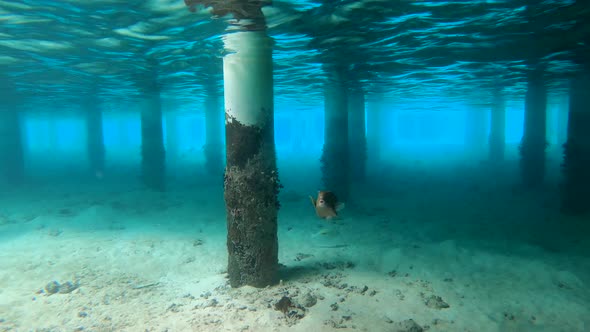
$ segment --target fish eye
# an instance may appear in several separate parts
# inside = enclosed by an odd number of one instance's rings
[[[325,203],[324,200],[320,200],[319,202],[320,204],[324,204]]]

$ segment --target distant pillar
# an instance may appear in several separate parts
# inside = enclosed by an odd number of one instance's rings
[[[23,181],[24,177],[24,163],[23,146],[21,130],[21,118],[14,104],[8,102],[5,109],[0,110],[0,176],[8,183],[18,183]]]
[[[368,164],[372,167],[378,164],[380,160],[381,140],[382,133],[381,129],[383,119],[380,101],[369,101],[367,104],[367,115],[366,117],[367,121],[366,125],[367,147],[367,156]],[[387,137],[388,141],[391,137]]]
[[[528,86],[526,95],[525,106],[524,132],[520,147],[520,153],[521,159],[520,163],[522,179],[525,186],[533,186],[540,185],[543,181],[545,173],[545,152],[547,144],[546,139],[546,105],[547,93],[544,83],[542,70],[532,70],[528,76]]]
[[[2,105],[0,107],[0,179],[4,180],[8,183],[18,183],[23,181],[25,172],[24,159],[24,146],[23,141],[21,116],[19,113],[19,104],[22,103],[21,97],[10,79],[4,78],[0,78],[0,90],[3,95]]]
[[[562,211],[568,214],[579,215],[590,211],[590,97],[587,90],[590,86],[590,70],[588,70],[572,80],[570,88],[570,95],[569,118],[567,130],[567,141],[564,145],[564,151],[563,170],[564,180],[562,188]]]
[[[465,140],[467,148],[469,152],[473,157],[477,159],[481,158],[485,150],[484,149],[486,141],[486,118],[487,112],[481,109],[470,109],[467,111],[466,136]]]
[[[556,133],[557,133],[555,125],[556,125],[556,111],[557,111],[555,107],[549,107],[549,104],[546,111],[546,138],[547,146],[548,148],[552,146],[556,141],[557,143],[556,137]]]
[[[338,67],[330,67],[327,72],[329,79],[325,88],[325,110],[324,114],[325,118],[324,144],[321,162],[322,179],[324,184],[324,189],[334,192],[341,201],[347,201],[349,194],[349,157],[347,93],[343,75],[343,69]]]
[[[556,109],[557,114],[556,117],[556,137],[557,145],[561,146],[563,144],[567,141],[567,133],[569,110],[569,97],[565,97]]]
[[[148,188],[159,191],[164,191],[166,186],[165,179],[166,170],[165,166],[165,152],[163,140],[163,129],[161,100],[160,91],[154,78],[153,84],[142,91],[143,95],[143,102],[141,110],[141,136],[142,140],[141,151],[141,166],[142,172],[141,177],[143,182]]]
[[[102,113],[100,107],[96,98],[90,97],[90,98],[86,105],[86,117],[87,139],[87,150],[89,165],[89,167],[93,175],[98,176],[104,173],[105,159],[105,150],[103,136]]]
[[[206,142],[204,147],[205,161],[205,167],[209,174],[214,175],[221,175],[223,172],[223,154],[222,131],[221,113],[222,108],[220,104],[220,98],[215,83],[210,83],[207,87],[206,91],[207,93],[205,103],[205,115],[206,137]]]
[[[227,52],[223,60],[225,103],[226,157],[225,186],[225,199],[227,214],[228,275],[231,287],[246,285],[264,287],[278,282],[278,252],[277,219],[279,206],[278,195],[280,186],[276,161],[274,138],[273,66],[272,57],[272,40],[264,30],[251,29],[227,34],[222,38]]]
[[[178,162],[178,149],[179,145],[178,138],[178,119],[177,112],[173,111],[169,111],[165,113],[165,124],[166,132],[164,149],[165,147],[166,160],[169,169],[171,163],[172,164]]]
[[[489,159],[493,162],[499,162],[504,160],[505,146],[505,102],[500,88],[494,89],[491,114],[489,144]]]
[[[349,120],[350,160],[349,158],[350,166],[351,179],[355,181],[361,181],[365,179],[366,171],[367,149],[366,139],[365,112],[365,97],[363,91],[359,90],[350,91],[348,108],[349,110]]]

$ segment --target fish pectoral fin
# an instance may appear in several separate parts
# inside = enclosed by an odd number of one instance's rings
[[[340,202],[336,204],[335,209],[338,212],[344,209],[345,207],[345,203],[341,202]]]
[[[309,197],[311,202],[315,209],[316,205],[316,202],[314,198],[310,195]]]

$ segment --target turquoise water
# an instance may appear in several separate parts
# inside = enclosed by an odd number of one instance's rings
[[[230,289],[227,282],[226,220],[222,167],[208,167],[207,142],[213,136],[220,163],[224,163],[223,42],[231,16],[213,17],[209,9],[197,6],[194,13],[180,0],[116,1],[17,1],[0,2],[0,331],[421,331],[409,319],[428,331],[589,331],[590,322],[590,256],[588,215],[569,216],[560,212],[563,146],[567,138],[570,79],[588,69],[590,11],[584,1],[276,1],[263,8],[268,35],[273,39],[274,132],[278,167],[282,185],[278,226],[281,284],[263,289]],[[344,68],[346,91],[362,91],[367,157],[365,178],[350,180],[350,195],[338,220],[319,220],[308,198],[324,188],[320,160],[325,141],[325,92],[332,64]],[[529,72],[542,72],[546,94],[545,165],[542,182],[533,187],[522,185],[519,145],[525,133],[526,94],[531,90]],[[166,190],[152,190],[142,180],[142,114],[148,97],[161,113]],[[494,108],[505,104],[503,160],[489,157]],[[94,167],[88,115],[99,111],[105,166]],[[75,285],[75,290],[51,293],[51,282]],[[293,301],[290,313],[275,307],[285,295]],[[241,2],[233,0],[218,2],[233,9]],[[363,159],[352,153],[353,162]]]

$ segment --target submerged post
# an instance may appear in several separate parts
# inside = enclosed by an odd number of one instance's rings
[[[381,141],[383,116],[381,100],[374,97],[374,100],[369,101],[367,105],[367,115],[366,117],[367,121],[366,125],[367,149],[367,157],[369,168],[373,171],[375,171],[377,165],[379,164],[380,160]]]
[[[268,36],[262,7],[271,2],[266,0],[233,2],[229,7],[225,1],[184,0],[192,11],[196,5],[202,4],[213,7],[212,14],[222,16],[232,14],[235,19],[230,21],[232,30],[222,37],[226,53],[223,59],[226,147],[226,165],[224,179],[224,194],[227,216],[227,225],[228,271],[230,286],[235,287],[246,285],[257,287],[264,287],[278,282],[278,250],[277,221],[279,205],[278,194],[281,187],[277,171],[274,137],[273,66],[272,55],[272,39]]]
[[[521,160],[520,162],[522,179],[525,186],[535,186],[542,183],[545,175],[545,151],[547,146],[546,135],[546,102],[547,94],[542,70],[534,69],[528,75],[528,85],[526,94],[525,107],[524,132],[520,146],[520,152]]]
[[[486,113],[484,110],[477,108],[472,108],[467,111],[466,122],[465,142],[466,142],[468,152],[472,158],[480,160],[485,153],[486,135],[485,137],[486,127]]]
[[[562,190],[562,211],[568,214],[577,215],[590,212],[590,99],[588,96],[588,89],[590,86],[590,70],[586,69],[587,70],[571,81],[570,90],[570,99],[569,118],[567,130],[567,142],[563,145],[564,149],[563,171],[564,179]]]
[[[0,111],[0,178],[9,183],[16,183],[21,182],[24,178],[24,160],[23,145],[21,129],[21,115],[19,114],[18,97],[15,87],[8,80],[0,82],[0,91],[3,101],[3,107]]]
[[[215,83],[211,83],[206,86],[205,115],[206,142],[204,147],[205,161],[205,167],[208,173],[212,175],[221,175],[223,171],[223,153],[222,134],[220,98]]]
[[[165,152],[163,140],[163,127],[161,101],[160,90],[157,80],[156,61],[150,59],[148,62],[148,67],[150,71],[141,84],[141,89],[143,101],[141,112],[141,136],[142,140],[141,151],[142,160],[141,161],[141,177],[143,182],[148,188],[159,191],[165,191],[165,176],[166,172],[165,167]]]
[[[14,105],[8,105],[9,108],[1,111],[0,118],[0,158],[2,161],[0,164],[0,176],[9,183],[17,183],[22,181],[24,177],[24,164],[23,147],[21,129],[21,118],[17,110]]]
[[[272,41],[265,30],[231,32],[224,36],[224,45],[229,54],[224,57],[226,154],[227,162],[224,185],[227,216],[228,273],[231,287],[246,285],[261,287],[276,283],[278,279],[278,249],[277,226],[279,182],[274,142]]]
[[[351,179],[357,181],[361,181],[365,179],[366,171],[367,150],[365,116],[365,98],[363,90],[354,90],[350,92],[348,108],[349,108],[349,131]]]
[[[162,114],[165,120],[165,135],[164,139],[165,143],[164,147],[166,154],[166,160],[168,168],[172,165],[176,165],[178,160],[179,153],[178,148],[179,143],[178,138],[179,138],[178,131],[178,117],[177,112],[168,110],[168,111]]]
[[[569,111],[569,96],[566,95],[560,103],[556,110],[557,114],[556,119],[556,135],[557,145],[563,145],[567,140],[567,131]],[[571,90],[571,84],[570,87]]]
[[[86,116],[87,138],[87,151],[89,166],[90,169],[93,174],[98,177],[104,172],[105,156],[105,150],[103,136],[102,114],[97,98],[90,95],[86,103]]]
[[[501,89],[496,87],[493,92],[490,127],[489,144],[489,160],[493,162],[499,162],[504,160],[505,146],[505,104]]]
[[[141,111],[141,136],[142,140],[141,147],[141,171],[142,169],[141,177],[143,182],[148,188],[159,191],[165,191],[165,153],[163,141],[162,114],[159,92],[156,91],[143,97],[144,101]]]
[[[321,160],[322,179],[326,190],[333,191],[341,201],[347,201],[349,194],[349,158],[348,115],[346,87],[344,82],[343,73],[343,68],[336,66],[327,66],[327,75],[330,80],[326,83],[325,92],[325,105],[324,120],[325,124],[324,139],[324,143]]]

